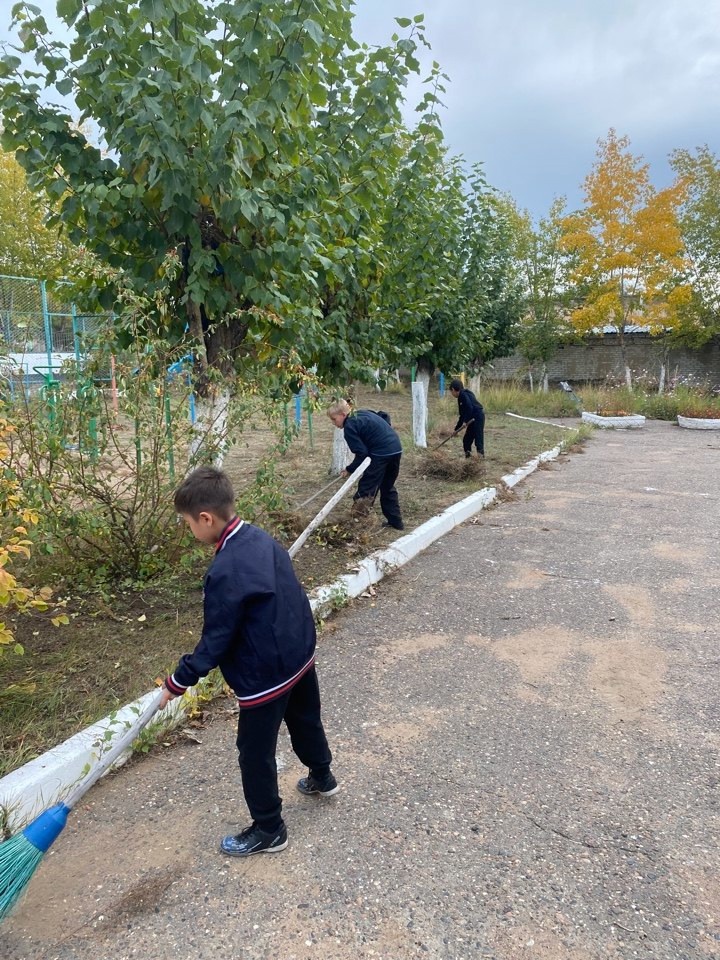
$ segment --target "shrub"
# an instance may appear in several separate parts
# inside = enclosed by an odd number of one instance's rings
[[[38,523],[39,514],[25,504],[20,484],[8,464],[11,453],[14,427],[6,418],[0,418],[0,465],[3,469],[0,475],[0,514],[2,518],[0,525],[0,609],[11,611],[27,612],[31,610],[48,611],[52,590],[44,586],[37,592],[21,585],[11,570],[17,558],[29,559],[32,542],[28,536],[28,527]],[[18,655],[23,653],[23,647],[15,641],[13,632],[4,622],[0,622],[0,655],[9,648]],[[68,617],[56,610],[51,620],[56,626],[68,622]]]
[[[185,395],[163,377],[157,380],[157,361],[166,366],[169,358],[155,351],[118,365],[119,411],[116,419],[108,395],[90,380],[81,387],[71,383],[59,384],[51,397],[39,395],[22,398],[14,409],[16,429],[7,464],[8,471],[38,515],[36,563],[51,567],[54,573],[82,581],[130,578],[144,581],[164,567],[176,549],[183,531],[175,521],[171,492],[175,482],[175,471],[188,468],[190,428]]]
[[[670,394],[656,394],[645,398],[642,410],[643,414],[651,419],[672,421],[676,418],[678,410],[678,399]]]

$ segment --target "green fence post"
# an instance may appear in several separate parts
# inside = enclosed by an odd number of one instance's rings
[[[314,448],[313,428],[312,417],[312,412],[309,392],[306,387],[305,395],[307,418],[309,445],[312,451]]]
[[[74,302],[71,306],[71,317],[73,336],[74,349],[77,368],[79,373],[81,363],[80,342],[80,338],[77,323],[77,316]]]
[[[48,366],[52,376],[52,328],[50,322],[47,297],[46,282],[43,280],[40,281],[41,303],[43,316],[44,331],[46,351]]]
[[[99,457],[98,434],[97,423],[97,417],[90,417],[88,424],[88,428],[91,446],[90,450],[91,460],[96,463]]]
[[[174,454],[170,396],[166,390],[164,400],[164,410],[167,442],[168,446],[167,451],[167,456],[170,480],[174,485],[175,479]]]

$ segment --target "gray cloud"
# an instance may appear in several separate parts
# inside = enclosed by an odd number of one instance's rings
[[[713,150],[720,148],[720,99],[716,95],[720,73],[720,0],[493,0],[425,0],[426,24],[433,55],[451,77],[443,120],[448,143],[469,160],[484,160],[491,183],[512,193],[520,204],[539,216],[546,211],[554,195],[568,195],[571,205],[580,202],[580,186],[594,160],[597,138],[604,137],[611,126],[630,137],[633,152],[649,160],[654,181],[661,187],[671,179],[666,155],[673,149],[708,143]],[[393,16],[410,16],[422,10],[422,0],[356,0],[356,33],[374,43],[390,36]]]

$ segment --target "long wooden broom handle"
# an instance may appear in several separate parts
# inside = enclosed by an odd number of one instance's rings
[[[63,802],[68,809],[72,809],[77,802],[101,777],[133,742],[143,728],[147,725],[158,710],[163,691],[159,691],[152,701],[131,725],[117,740]]]

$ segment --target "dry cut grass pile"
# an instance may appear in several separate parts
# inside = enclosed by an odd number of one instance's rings
[[[485,462],[473,453],[472,458],[465,458],[463,454],[458,455],[457,451],[447,451],[443,448],[433,450],[428,450],[423,457],[419,458],[416,464],[416,475],[458,482],[483,479],[485,475]]]

